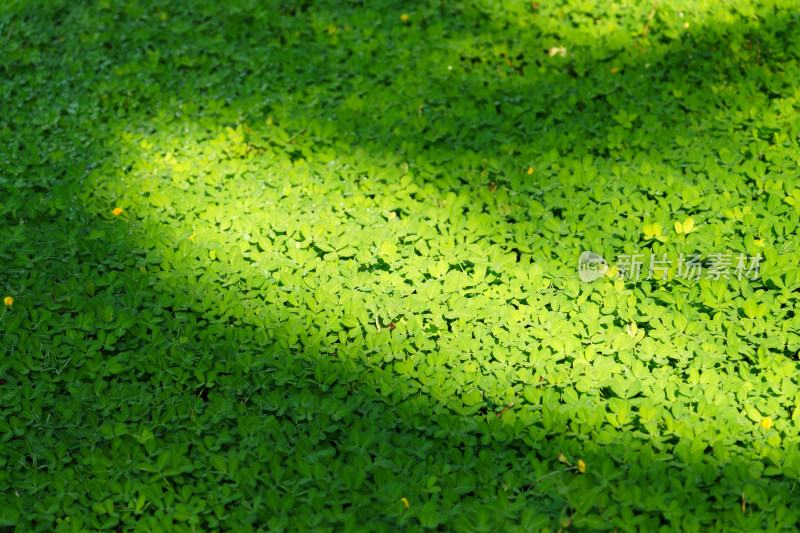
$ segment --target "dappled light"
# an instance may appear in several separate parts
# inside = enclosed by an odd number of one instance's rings
[[[127,3],[12,2],[0,8],[0,179],[2,327],[0,526],[26,531],[138,530],[145,531],[243,530],[454,531],[779,529],[798,527],[798,439],[797,226],[800,215],[797,9],[789,2],[436,2],[418,4],[317,2]]]

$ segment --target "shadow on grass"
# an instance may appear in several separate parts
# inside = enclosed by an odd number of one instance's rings
[[[203,282],[179,275],[165,280],[163,269],[141,271],[149,254],[127,239],[124,221],[85,224],[89,238],[65,239],[58,233],[68,219],[31,223],[43,237],[26,245],[51,247],[61,258],[50,265],[23,263],[18,256],[6,270],[12,276],[29,269],[43,272],[31,286],[44,300],[21,300],[5,320],[21,315],[20,327],[4,335],[4,436],[5,484],[15,491],[5,497],[6,518],[16,508],[23,524],[48,530],[66,516],[78,527],[133,526],[147,529],[194,521],[212,527],[365,527],[370,530],[442,526],[467,531],[556,526],[559,518],[580,527],[654,528],[663,523],[690,530],[725,512],[744,529],[772,523],[759,512],[740,513],[742,499],[760,511],[794,498],[791,481],[765,471],[763,461],[734,455],[722,462],[689,441],[649,440],[637,423],[608,435],[602,444],[583,432],[585,417],[606,416],[589,405],[562,403],[557,394],[545,394],[541,406],[521,401],[509,410],[488,406],[473,415],[457,415],[460,403],[390,367],[373,366],[358,356],[364,337],[351,331],[342,344],[331,331],[318,330],[301,309],[271,309],[261,320],[233,317],[241,289],[222,287],[219,278]],[[203,259],[187,251],[186,264],[200,265]],[[694,501],[696,489],[712,495],[706,502]],[[578,458],[586,463],[586,474],[576,472]]]
[[[653,529],[665,524],[688,531],[714,523],[720,515],[743,529],[770,527],[772,509],[796,500],[793,482],[755,457],[715,458],[704,440],[653,439],[636,423],[596,441],[581,430],[606,411],[590,404],[564,403],[557,388],[545,386],[538,405],[519,399],[511,409],[488,402],[469,414],[431,375],[426,383],[404,375],[402,358],[379,365],[365,359],[367,325],[319,327],[305,303],[263,306],[251,314],[246,291],[279,291],[288,286],[261,279],[253,266],[215,265],[156,215],[100,221],[94,208],[85,211],[63,203],[70,196],[92,205],[92,191],[81,185],[88,164],[121,158],[104,137],[117,132],[146,133],[153,128],[150,118],[172,114],[191,101],[199,111],[182,122],[250,123],[255,136],[271,137],[264,123],[270,116],[296,140],[280,148],[294,159],[310,157],[304,150],[328,146],[371,162],[409,163],[420,186],[431,184],[439,190],[485,190],[493,182],[533,195],[556,176],[551,163],[586,155],[634,164],[647,160],[665,172],[675,172],[656,150],[666,138],[698,149],[685,160],[696,165],[718,151],[726,137],[708,140],[704,133],[720,112],[749,112],[733,95],[739,90],[756,99],[782,95],[792,83],[763,73],[757,63],[743,76],[724,48],[698,49],[694,40],[673,41],[663,53],[637,56],[616,50],[606,61],[587,43],[563,57],[545,53],[552,44],[517,34],[523,57],[501,52],[469,57],[481,35],[475,29],[493,13],[438,5],[422,6],[437,16],[464,17],[462,33],[444,35],[422,18],[416,26],[385,18],[385,11],[362,6],[342,12],[329,7],[310,14],[253,9],[209,9],[198,24],[159,6],[102,11],[65,8],[57,12],[69,28],[90,13],[84,32],[68,36],[86,43],[86,68],[62,87],[80,111],[101,107],[107,115],[83,118],[64,109],[38,109],[20,152],[42,154],[10,168],[14,177],[36,168],[38,177],[16,194],[28,202],[5,208],[3,287],[18,294],[3,343],[5,496],[6,515],[46,531],[64,516],[87,527],[168,527],[166,523],[220,527],[409,529],[442,527],[466,531],[559,527],[569,520],[579,528]],[[57,33],[24,36],[39,43],[43,65],[6,63],[13,73],[29,78],[15,97],[46,103],[46,75],[62,57]],[[715,109],[695,108],[690,95],[724,86],[728,76],[737,81]],[[698,31],[754,42],[751,28],[709,23]],[[38,137],[70,147],[60,157],[37,147]],[[783,18],[768,22],[778,35],[795,27]],[[346,34],[363,30],[363,57]],[[628,127],[619,110],[649,118]],[[659,189],[662,183],[628,176],[638,187]],[[563,69],[537,74],[537,66],[560,61]],[[539,172],[528,181],[517,178],[530,165]],[[575,472],[578,458],[586,462],[586,474]],[[452,160],[445,173],[431,164]],[[41,294],[41,300],[25,301],[28,293]],[[25,126],[10,119],[13,132]],[[73,127],[65,142],[63,124]]]

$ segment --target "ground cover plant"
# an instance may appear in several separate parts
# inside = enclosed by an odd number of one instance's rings
[[[312,2],[10,1],[0,4],[0,441],[0,528],[9,531],[334,531],[795,530],[800,520],[797,228],[800,211],[800,9],[791,1],[549,2],[439,1]],[[579,276],[579,257],[587,249],[605,258],[608,266],[591,282]],[[617,259],[639,254],[643,275],[627,275]],[[665,266],[658,276],[646,272],[655,259]],[[703,275],[685,276],[688,257]]]

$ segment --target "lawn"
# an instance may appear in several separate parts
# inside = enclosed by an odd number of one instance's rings
[[[800,528],[800,346],[798,225],[800,217],[800,11],[794,0],[545,1],[431,0],[416,2],[257,1],[7,0],[0,4],[0,480],[0,531],[460,531],[794,531]]]

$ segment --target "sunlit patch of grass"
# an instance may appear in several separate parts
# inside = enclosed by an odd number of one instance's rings
[[[356,6],[332,2],[217,5],[18,3],[0,5],[0,150],[0,256],[3,297],[0,379],[4,395],[0,525],[36,530],[131,529],[334,528],[486,530],[604,529],[754,530],[795,526],[794,485],[798,475],[796,268],[800,197],[794,181],[797,155],[797,17],[780,3],[432,2],[402,8],[384,3]],[[685,261],[708,271],[722,257],[760,258],[755,275],[687,278]],[[580,281],[578,260],[586,250],[608,262],[594,281]],[[646,278],[652,265],[668,265],[650,279],[624,279],[620,261],[636,257]]]

